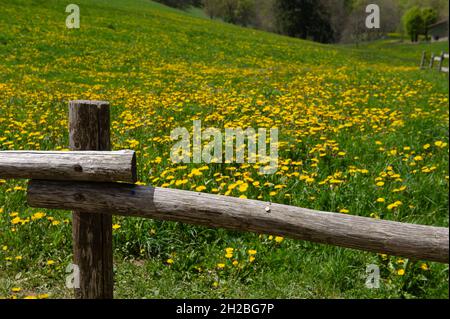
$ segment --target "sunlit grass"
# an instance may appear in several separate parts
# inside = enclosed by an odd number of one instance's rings
[[[67,119],[67,102],[72,99],[99,99],[111,101],[112,109],[112,140],[114,149],[133,148],[138,154],[140,183],[276,202],[327,211],[422,224],[448,227],[448,77],[436,72],[418,69],[422,50],[437,52],[444,49],[445,44],[417,45],[381,43],[358,47],[326,46],[197,18],[147,1],[78,1],[81,11],[81,30],[65,29],[65,1],[0,1],[0,149],[26,149],[59,150],[68,148]],[[114,232],[116,296],[133,298],[194,297],[262,297],[351,298],[386,297],[448,298],[448,266],[356,251],[263,235],[238,233],[167,222],[116,217]],[[43,298],[71,297],[71,291],[65,288],[65,270],[71,259],[71,213],[28,208],[25,199],[26,181],[0,181],[0,296],[9,298],[33,296]],[[170,130],[183,125],[190,130],[194,119],[201,119],[203,127],[278,127],[280,131],[280,159],[278,173],[261,177],[256,166],[247,164],[175,165],[170,162]],[[365,287],[365,271],[368,264],[379,264],[382,276],[381,288],[372,290]]]

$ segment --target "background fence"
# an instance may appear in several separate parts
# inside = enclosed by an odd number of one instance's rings
[[[428,62],[428,68],[431,69],[435,68],[436,69],[440,72],[449,73],[449,67],[444,65],[445,60],[449,60],[449,54],[443,52],[442,51],[440,55],[436,55],[432,53]],[[422,57],[420,67],[421,69],[425,69],[427,64],[427,55],[425,51],[422,53]]]

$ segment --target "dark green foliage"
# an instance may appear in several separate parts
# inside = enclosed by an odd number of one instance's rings
[[[201,4],[201,0],[156,0],[156,1],[168,6],[176,8],[186,8],[190,6],[200,6]]]
[[[428,40],[428,34],[429,26],[437,21],[438,17],[438,12],[434,9],[430,7],[422,8],[422,9],[417,6],[414,6],[405,13],[403,17],[403,22],[405,30],[410,37],[412,42],[417,42],[418,38],[421,34],[425,35],[425,39]]]
[[[417,42],[418,40],[419,35],[423,32],[424,28],[424,23],[422,15],[422,13],[419,7],[415,6],[408,10],[403,17],[403,22],[405,30],[410,37],[412,42]]]
[[[334,41],[335,37],[329,17],[330,16],[325,7],[322,3],[312,0],[277,0],[275,5],[279,30],[280,32],[290,36],[306,39],[310,39],[318,42],[329,43]]]
[[[203,0],[204,6],[206,12],[210,18],[220,18],[229,23],[241,25],[243,26],[252,25],[256,13],[255,8],[256,2],[253,0]]]
[[[424,34],[427,41],[428,39],[429,26],[436,22],[438,18],[438,14],[436,10],[430,7],[429,7],[422,9],[422,15],[424,26]]]

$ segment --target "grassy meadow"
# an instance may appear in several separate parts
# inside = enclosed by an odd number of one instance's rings
[[[68,100],[95,99],[110,101],[112,108],[112,141],[114,149],[135,149],[138,156],[139,183],[268,201],[332,212],[429,225],[448,227],[449,155],[449,124],[448,75],[418,68],[422,51],[435,52],[448,51],[448,42],[414,45],[389,41],[353,46],[324,45],[238,27],[202,18],[200,14],[173,10],[146,0],[80,0],[81,29],[67,29],[65,25],[67,2],[58,0],[0,0],[0,150],[68,150]],[[448,265],[364,252],[288,239],[269,234],[241,233],[162,221],[114,217],[115,296],[119,298],[448,298]],[[72,298],[72,291],[66,288],[66,267],[72,261],[71,212],[29,208],[26,204],[26,180],[0,180],[0,298]],[[276,175],[260,175],[255,164],[173,164],[170,160],[170,130],[181,126],[191,130],[193,120],[202,120],[202,127],[280,128],[279,165]],[[382,280],[379,290],[365,287],[366,267],[369,263],[380,266]]]

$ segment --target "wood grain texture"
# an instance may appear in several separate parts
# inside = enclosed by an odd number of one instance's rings
[[[75,289],[75,297],[82,299],[108,299],[113,298],[113,268],[112,245],[112,216],[108,214],[93,214],[80,209],[75,209],[73,213],[72,231],[73,241],[74,263],[80,267],[80,288]],[[92,150],[107,151],[111,150],[110,139],[110,116],[109,103],[102,101],[87,101],[81,100],[69,102],[69,137],[70,149],[74,151],[83,151]]]
[[[136,159],[135,152],[130,150],[109,152],[103,151],[54,152],[52,151],[0,151],[0,178],[6,179],[11,178],[18,178],[52,180],[111,182],[116,182],[120,181],[130,183],[135,183],[137,178],[136,173]]]
[[[122,184],[43,181],[29,181],[27,199],[30,206],[34,207],[58,209],[74,209],[94,213],[107,213],[128,216],[134,216],[182,222],[200,225],[284,236],[309,241],[416,259],[423,259],[440,262],[448,263],[449,253],[449,232],[447,228],[410,224],[349,215],[317,211],[296,207],[252,200],[178,190]]]

